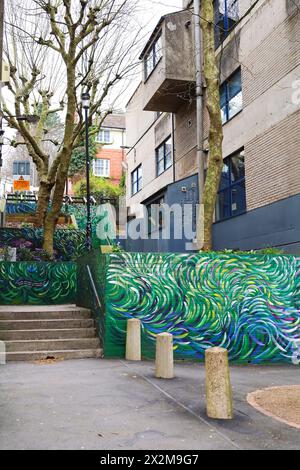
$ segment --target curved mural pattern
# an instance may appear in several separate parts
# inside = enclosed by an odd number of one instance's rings
[[[300,341],[300,259],[292,256],[195,254],[191,255],[124,254],[111,254],[108,270],[106,293],[107,298],[106,341],[106,356],[113,356],[125,341],[126,318],[139,318],[142,324],[145,354],[153,355],[156,334],[163,332],[171,332],[174,338],[174,348],[178,357],[189,359],[195,358],[203,359],[206,348],[214,346],[227,347],[231,361],[243,363],[290,362],[295,349]]]
[[[77,273],[75,263],[42,263],[18,262],[14,263],[6,262],[0,262],[0,305],[43,305],[58,304],[75,303],[76,299]]]
[[[54,240],[54,249],[56,253],[56,258],[62,261],[69,261],[83,255],[86,251],[85,240],[85,232],[80,230],[67,230],[61,229],[55,231]],[[6,245],[18,248],[25,247],[31,249],[42,248],[43,242],[43,229],[39,228],[0,228],[0,246]]]

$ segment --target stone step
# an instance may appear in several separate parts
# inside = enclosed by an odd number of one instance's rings
[[[93,327],[91,328],[80,328],[58,329],[41,329],[19,330],[0,330],[0,341],[36,340],[51,339],[58,339],[81,338],[96,338],[96,331]]]
[[[56,319],[38,320],[40,319],[32,320],[0,320],[0,332],[3,330],[28,330],[35,329],[33,330],[44,329],[65,329],[86,328],[90,328],[94,327],[94,321],[91,317],[86,319]]]
[[[35,352],[31,351],[13,352],[8,352],[6,355],[6,362],[15,361],[35,361],[49,359],[73,359],[96,358],[101,358],[103,354],[103,349],[97,348],[95,349],[88,349],[66,350],[40,351]]]
[[[89,309],[73,306],[45,306],[47,307],[39,306],[0,306],[0,320],[13,320],[56,319],[82,319],[91,318],[91,313]]]
[[[4,341],[6,349],[6,352],[35,351],[58,351],[67,350],[96,349],[100,347],[100,342],[99,338],[81,338],[59,339],[37,340],[10,341]]]

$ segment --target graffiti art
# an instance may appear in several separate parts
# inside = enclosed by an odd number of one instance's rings
[[[9,262],[0,262],[0,305],[40,305],[63,304],[71,304],[76,302],[77,269],[76,264],[71,262],[63,263],[43,263],[17,262],[13,263]]]
[[[230,360],[240,363],[259,363],[292,362],[293,355],[300,342],[300,258],[290,256],[215,254],[159,254],[118,253],[110,255],[107,271],[106,298],[106,329],[104,350],[107,357],[119,356],[124,353],[126,322],[127,318],[137,318],[141,320],[143,336],[143,356],[154,356],[156,334],[167,331],[173,335],[176,357],[187,359],[203,359],[206,349],[213,346],[220,346],[228,349]]]

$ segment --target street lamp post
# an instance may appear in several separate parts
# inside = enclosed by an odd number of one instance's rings
[[[87,203],[87,212],[86,235],[86,245],[87,251],[91,251],[92,246],[91,237],[91,231],[92,227],[91,222],[91,209],[90,186],[90,167],[89,144],[89,124],[88,122],[89,116],[90,96],[88,92],[84,92],[82,95],[82,106],[84,110],[85,118],[85,137],[86,159],[86,181]]]

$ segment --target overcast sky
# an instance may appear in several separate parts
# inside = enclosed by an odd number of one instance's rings
[[[144,44],[146,44],[147,40],[150,36],[152,32],[159,20],[161,16],[168,13],[178,11],[182,9],[183,0],[140,0],[144,8],[143,9],[140,14],[139,22],[143,29],[145,36]],[[136,77],[132,79],[131,83],[128,85],[127,90],[120,98],[120,102],[118,99],[118,107],[125,109],[126,104],[136,88],[142,79],[141,72],[137,69]],[[143,48],[141,46],[141,51]]]
[[[182,0],[140,0],[143,9],[140,14],[138,21],[143,28],[143,32],[145,33],[145,43],[159,20],[161,16],[167,13],[180,10],[182,9]],[[118,108],[124,108],[134,90],[138,85],[141,80],[141,75],[138,71],[135,78],[134,76],[131,82],[128,87],[126,92],[120,96],[120,100],[118,104]],[[10,137],[15,133],[7,128],[5,133],[6,137]],[[6,145],[4,147],[4,151],[7,150]],[[4,89],[4,97],[6,93]]]

